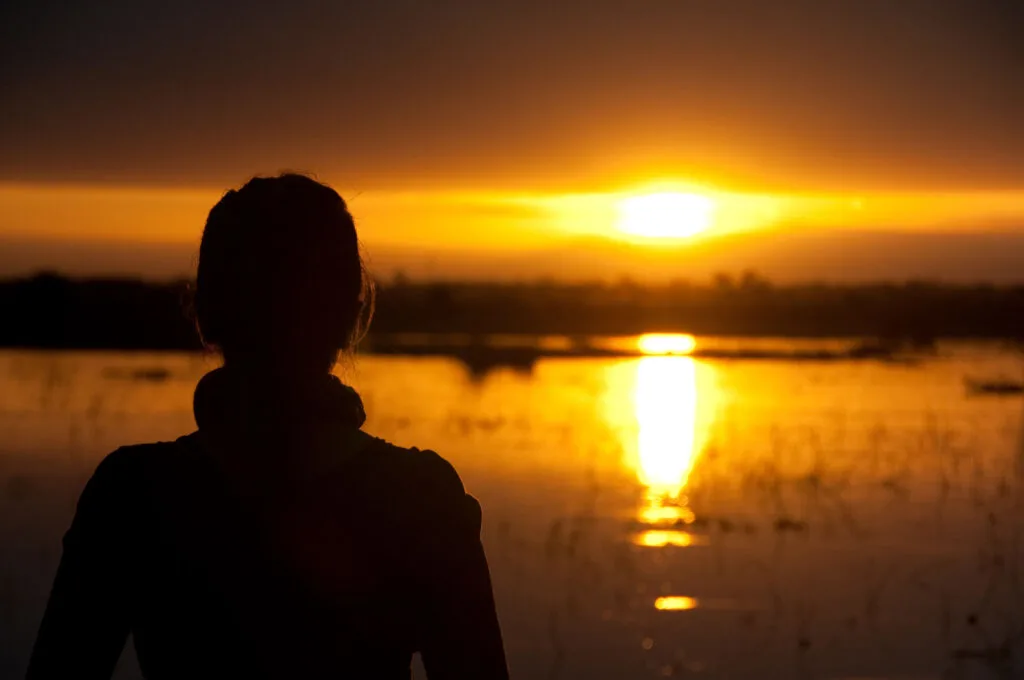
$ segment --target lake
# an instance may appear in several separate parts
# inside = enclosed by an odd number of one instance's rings
[[[541,359],[530,370],[498,368],[481,375],[447,358],[365,357],[338,372],[364,395],[368,431],[402,445],[434,449],[453,462],[484,509],[483,533],[514,678],[1006,678],[1024,675],[1024,400],[1020,396],[971,394],[965,379],[1021,379],[1021,354],[995,344],[940,343],[934,352],[903,362],[851,361],[815,362],[702,360],[656,355],[626,359]],[[3,351],[0,362],[0,678],[21,676],[59,557],[59,542],[84,482],[103,455],[123,444],[173,438],[194,429],[190,400],[197,379],[216,364],[212,358],[190,354]],[[138,677],[130,652],[122,660],[119,677]]]

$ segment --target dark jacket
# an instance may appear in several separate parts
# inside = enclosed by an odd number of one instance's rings
[[[29,668],[28,678],[109,678],[130,632],[146,679],[209,677],[409,678],[412,654],[421,651],[429,679],[505,679],[507,674],[488,570],[480,538],[480,506],[465,490],[454,468],[434,452],[400,448],[365,434],[343,418],[303,420],[301,427],[282,427],[276,416],[261,425],[248,409],[241,420],[257,424],[239,429],[219,415],[205,428],[197,391],[198,432],[172,442],[125,447],[110,454],[99,466],[80,499]]]

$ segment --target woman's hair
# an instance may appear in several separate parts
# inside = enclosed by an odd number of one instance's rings
[[[352,350],[369,324],[373,306],[373,285],[360,254],[354,221],[343,199],[331,188],[302,174],[285,174],[275,177],[256,177],[239,189],[228,191],[209,213],[200,245],[194,303],[197,324],[204,343],[220,349],[227,365],[246,364],[259,368],[307,372],[329,370],[342,350]]]

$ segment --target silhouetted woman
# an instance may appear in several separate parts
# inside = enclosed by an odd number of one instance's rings
[[[225,365],[200,379],[193,401],[198,431],[172,442],[123,447],[106,457],[81,495],[29,668],[29,678],[108,678],[130,632],[146,678],[409,678],[412,655],[419,650],[430,679],[508,677],[487,566],[480,539],[481,513],[450,464],[433,452],[399,448],[360,431],[365,416],[359,396],[330,373],[340,351],[350,351],[367,318],[373,295],[360,255],[353,219],[335,190],[301,175],[256,179],[225,195],[209,214],[200,249],[194,306],[203,340],[221,351]]]

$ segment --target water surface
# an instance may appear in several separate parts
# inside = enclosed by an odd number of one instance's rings
[[[1015,677],[1024,673],[1023,399],[970,396],[964,378],[1021,378],[1021,356],[995,345],[947,344],[915,363],[698,361],[682,355],[622,360],[541,360],[531,371],[502,369],[475,376],[456,361],[440,358],[367,357],[340,373],[360,389],[368,412],[367,430],[397,443],[435,449],[454,463],[485,509],[484,533],[513,674],[523,678],[729,677],[868,678]],[[215,364],[199,355],[0,351],[0,597],[0,677],[21,675],[59,554],[59,541],[84,482],[102,456],[122,444],[172,438],[192,430],[191,397],[196,380]],[[690,341],[646,340],[651,351],[685,351]],[[134,677],[133,659],[127,654],[120,674]]]

